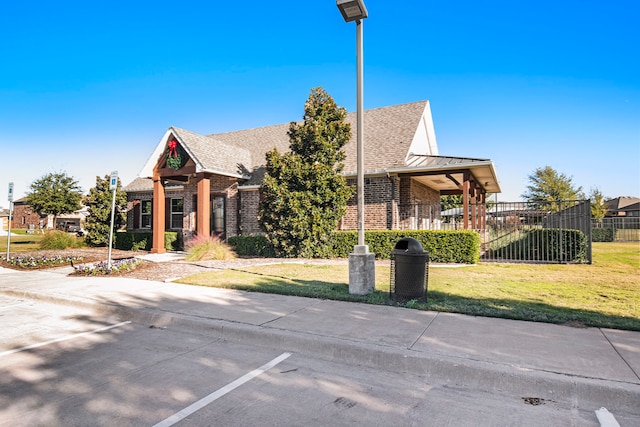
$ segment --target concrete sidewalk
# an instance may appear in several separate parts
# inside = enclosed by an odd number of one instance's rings
[[[124,319],[147,325],[209,334],[226,340],[305,354],[342,363],[356,364],[401,373],[424,375],[429,382],[556,401],[569,401],[582,408],[606,408],[615,413],[621,412],[640,422],[640,332],[593,328],[575,328],[557,325],[413,310],[401,308],[237,291],[114,277],[68,277],[64,270],[25,272],[0,269],[0,292],[8,295],[92,307],[99,313],[117,313]]]

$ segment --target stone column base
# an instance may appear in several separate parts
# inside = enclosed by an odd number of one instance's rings
[[[375,288],[375,254],[368,251],[368,245],[358,245],[354,247],[354,252],[349,255],[349,294],[366,295],[372,293]]]

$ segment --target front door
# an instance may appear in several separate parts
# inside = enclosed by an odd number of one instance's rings
[[[211,226],[212,234],[220,236],[224,236],[225,232],[225,200],[224,196],[212,196],[211,207]]]

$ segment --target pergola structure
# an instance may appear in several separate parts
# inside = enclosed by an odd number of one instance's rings
[[[492,161],[487,159],[482,159],[446,156],[418,155],[410,154],[407,163],[407,167],[392,169],[388,171],[398,173],[402,172],[410,174],[412,178],[424,185],[440,192],[440,195],[462,195],[463,205],[463,229],[484,229],[486,225],[486,199],[488,194],[502,192]]]

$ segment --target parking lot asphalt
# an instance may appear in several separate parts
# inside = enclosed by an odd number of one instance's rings
[[[551,400],[569,399],[581,407],[596,410],[604,406],[613,413],[620,411],[640,420],[640,332],[595,328],[585,328],[425,311],[394,307],[266,294],[115,277],[70,277],[64,269],[44,271],[17,271],[0,268],[0,292],[9,295],[91,308],[96,312],[116,314],[121,318],[155,327],[216,335],[225,340],[307,354],[337,362],[372,367],[402,374],[415,374],[443,383]]]

